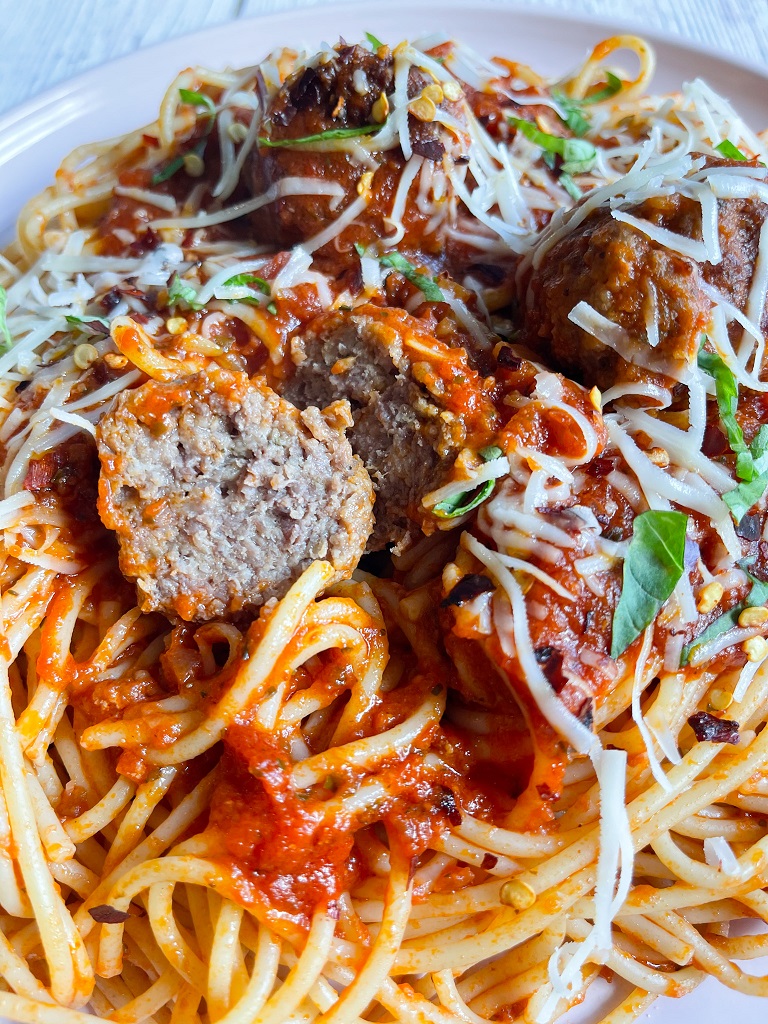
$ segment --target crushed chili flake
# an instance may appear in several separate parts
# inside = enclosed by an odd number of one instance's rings
[[[111,905],[103,904],[89,909],[90,916],[98,923],[105,924],[117,924],[125,922],[129,916],[127,912],[121,911]]]
[[[720,719],[707,712],[701,711],[691,716],[688,721],[698,741],[702,742],[727,743],[735,744],[739,743],[739,728],[737,722],[725,719]]]
[[[441,607],[447,607],[453,605],[460,605],[471,600],[484,593],[493,591],[495,586],[491,579],[481,574],[467,574],[452,588],[447,597],[442,600]]]

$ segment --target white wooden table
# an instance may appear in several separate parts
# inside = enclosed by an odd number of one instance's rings
[[[0,0],[0,113],[79,72],[144,46],[209,26],[266,12],[324,6],[324,0]],[[527,0],[518,1],[516,6],[581,14],[626,25],[637,30],[674,37],[719,51],[723,55],[768,69],[768,0]],[[504,48],[509,53],[515,48],[511,39]],[[258,57],[258,39],[254,39],[254,57]],[[706,58],[702,59],[702,75],[706,76]]]

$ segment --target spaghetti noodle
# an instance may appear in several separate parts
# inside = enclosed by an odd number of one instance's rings
[[[683,996],[709,976],[744,994],[768,996],[768,982],[739,965],[768,952],[768,934],[734,931],[733,922],[768,922],[768,633],[765,496],[768,485],[764,360],[768,266],[766,147],[726,103],[698,79],[670,97],[648,96],[654,58],[646,42],[626,35],[601,42],[576,74],[552,83],[520,63],[485,59],[441,36],[391,47],[377,41],[315,54],[285,50],[244,71],[184,70],[168,90],[155,125],[68,156],[52,186],[21,213],[17,240],[2,259],[2,523],[0,687],[0,1016],[32,1024],[153,1021],[162,1024],[556,1021],[607,971],[631,986],[604,1024],[636,1020],[659,995]],[[281,598],[209,622],[163,614],[119,558],[105,502],[131,489],[104,455],[105,423],[138,387],[155,405],[155,434],[166,430],[176,381],[188,395],[214,372],[225,388],[250,376],[301,408],[317,406],[350,439],[377,488],[372,549],[349,580],[313,555]],[[368,410],[390,429],[389,447],[365,438]],[[612,64],[621,50],[638,59],[636,76]],[[168,526],[160,500],[143,522]],[[315,124],[331,88],[330,124]]]

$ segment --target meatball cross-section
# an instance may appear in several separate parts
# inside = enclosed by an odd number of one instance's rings
[[[282,597],[304,569],[318,558],[331,562],[339,579],[350,576],[363,552],[372,527],[373,490],[369,476],[344,435],[349,407],[340,404],[322,413],[315,407],[300,412],[261,382],[241,373],[214,371],[167,383],[151,382],[122,394],[98,427],[100,461],[99,511],[104,523],[118,535],[122,573],[136,582],[141,608],[192,621],[249,614],[269,599]]]

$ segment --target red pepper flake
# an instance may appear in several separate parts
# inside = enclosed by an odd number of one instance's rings
[[[97,923],[104,924],[117,924],[125,922],[129,916],[127,912],[121,911],[110,905],[105,904],[95,906],[89,910],[90,915]]]
[[[688,721],[698,741],[704,742],[739,744],[739,728],[737,722],[725,719],[720,719],[707,712],[701,711],[691,716]]]
[[[441,603],[442,608],[454,605],[460,605],[471,600],[484,593],[495,590],[495,584],[486,576],[479,574],[468,574],[460,579]]]

